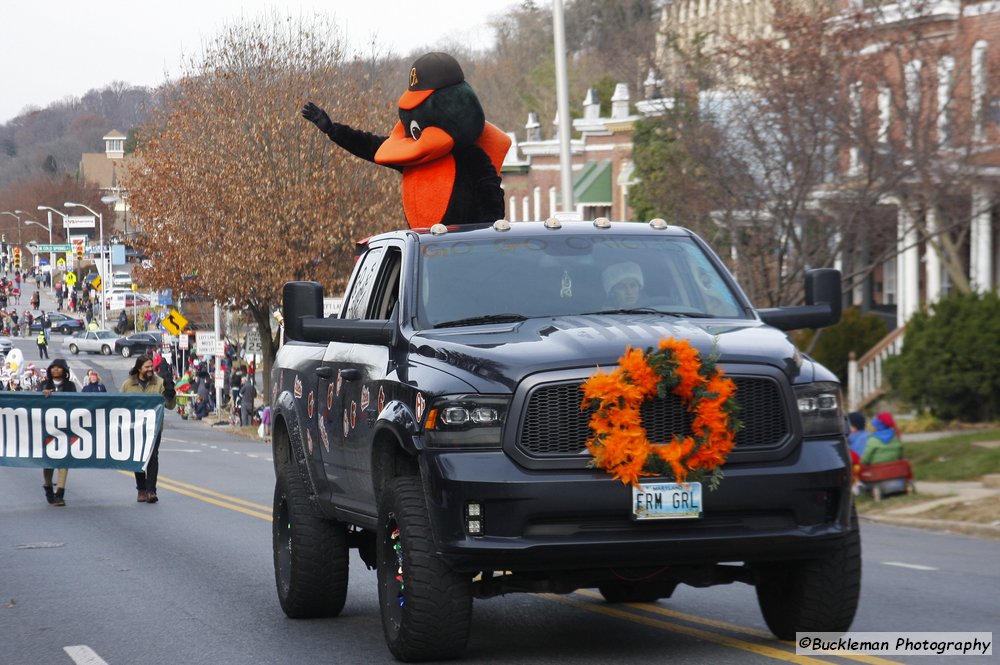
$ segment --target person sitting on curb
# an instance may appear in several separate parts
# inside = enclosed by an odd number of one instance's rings
[[[861,465],[866,466],[902,459],[903,453],[902,444],[898,435],[898,429],[892,415],[886,412],[877,414],[871,421],[874,430],[868,438],[868,442],[861,457]]]

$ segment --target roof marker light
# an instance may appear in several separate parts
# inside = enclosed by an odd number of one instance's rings
[[[649,222],[649,226],[654,229],[661,230],[668,228],[668,223],[664,219],[660,218],[654,218]]]
[[[448,233],[448,227],[440,223],[435,223],[437,224],[432,225],[429,230],[432,235],[442,235]]]
[[[555,217],[550,217],[544,221],[544,227],[550,229],[559,229],[563,227],[559,219]]]
[[[611,223],[609,219],[605,217],[598,217],[593,220],[593,226],[600,229],[606,229],[611,228]]]
[[[509,231],[511,228],[511,224],[508,220],[504,219],[497,219],[493,224],[493,229],[496,231]]]

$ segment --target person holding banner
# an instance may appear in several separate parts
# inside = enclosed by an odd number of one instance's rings
[[[77,386],[71,379],[68,365],[63,358],[53,359],[46,371],[46,379],[39,384],[38,390],[47,398],[53,391],[64,392],[77,392]],[[55,506],[65,506],[65,489],[68,472],[68,468],[59,468],[55,488],[53,492],[53,477],[55,469],[51,468],[43,468],[43,487],[48,503]]]
[[[128,377],[122,385],[120,392],[129,393],[159,394],[163,396],[165,409],[173,409],[176,405],[176,394],[172,377],[166,381],[154,372],[152,359],[148,354],[137,357]],[[154,503],[158,502],[156,491],[156,483],[158,472],[158,451],[162,434],[162,422],[157,433],[152,452],[145,470],[135,472],[137,495],[137,502]]]

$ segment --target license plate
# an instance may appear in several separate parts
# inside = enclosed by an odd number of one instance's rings
[[[643,483],[632,488],[632,511],[634,520],[690,519],[700,517],[702,512],[702,487],[700,482],[691,482],[687,483]]]

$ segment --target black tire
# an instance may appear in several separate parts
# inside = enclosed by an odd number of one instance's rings
[[[278,474],[275,488],[272,525],[273,555],[276,585],[280,606],[289,618],[337,617],[345,605],[349,574],[349,551],[346,527],[340,522],[323,517],[312,503],[298,472],[294,468],[284,470]]]
[[[70,352],[75,355],[79,353],[79,350],[76,344],[71,344],[69,347]]]
[[[861,573],[861,550],[860,535],[855,516],[852,529],[828,555],[814,560],[782,562],[757,567],[756,591],[759,605],[768,628],[780,639],[793,640],[796,632],[845,632],[849,630],[856,613],[860,593]]]
[[[108,356],[112,354],[112,348],[108,345],[103,345],[101,349],[102,356],[103,355]]]
[[[122,346],[121,353],[122,357],[127,358],[131,356],[131,348],[126,346]]]
[[[377,572],[382,623],[387,645],[391,653],[401,661],[439,660],[457,657],[464,652],[470,631],[472,608],[472,589],[470,576],[452,571],[436,553],[421,482],[418,477],[398,477],[391,482],[379,502],[379,532],[377,540]]]
[[[610,581],[599,585],[598,590],[606,602],[611,603],[652,603],[671,594],[672,590],[668,591],[661,586],[654,586],[640,582]]]

